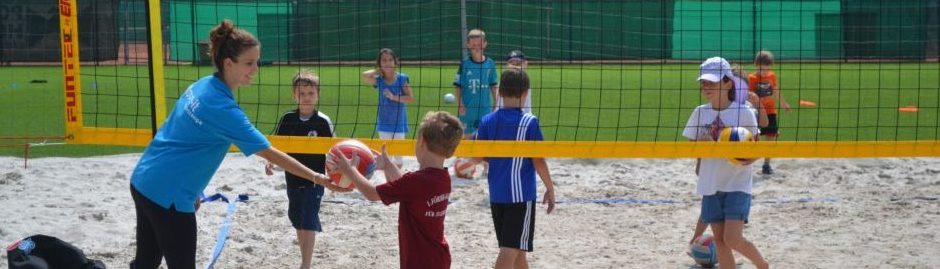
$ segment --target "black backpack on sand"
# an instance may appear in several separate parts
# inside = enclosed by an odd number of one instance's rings
[[[15,242],[7,247],[8,264],[10,269],[107,269],[101,261],[89,259],[88,260],[82,251],[74,246],[55,237],[37,234]]]

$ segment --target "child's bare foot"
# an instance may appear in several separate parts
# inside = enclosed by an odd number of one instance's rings
[[[768,269],[769,267],[769,263],[765,260],[755,263],[755,265],[758,269]]]

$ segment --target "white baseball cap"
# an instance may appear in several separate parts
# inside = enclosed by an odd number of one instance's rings
[[[700,66],[700,75],[697,80],[699,81],[704,80],[712,82],[719,82],[722,78],[727,77],[732,77],[733,75],[732,68],[730,64],[726,59],[719,57],[713,57],[705,60]]]

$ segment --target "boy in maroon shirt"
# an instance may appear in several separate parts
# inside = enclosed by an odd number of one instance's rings
[[[452,156],[462,137],[463,127],[458,119],[446,112],[428,112],[419,128],[415,146],[417,160],[420,166],[420,170],[403,174],[396,165],[382,165],[386,177],[387,183],[375,187],[350,165],[351,161],[342,154],[337,154],[336,165],[343,174],[353,179],[355,186],[368,200],[375,201],[380,200],[387,205],[399,202],[399,231],[400,261],[402,269],[419,268],[449,268],[451,263],[448,243],[444,235],[444,222],[451,189],[451,180],[448,172],[443,163],[445,159]],[[381,155],[377,157],[380,164],[391,164],[384,144]]]

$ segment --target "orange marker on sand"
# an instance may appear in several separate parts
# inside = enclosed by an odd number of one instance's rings
[[[899,112],[903,112],[914,113],[918,112],[918,107],[917,107],[913,105],[909,105],[907,106],[899,107],[898,110]]]
[[[815,102],[807,100],[800,99],[799,101],[799,105],[802,107],[816,107],[817,104]]]

